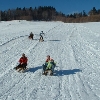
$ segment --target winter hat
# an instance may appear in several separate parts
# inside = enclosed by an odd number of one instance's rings
[[[50,57],[50,55],[47,55],[47,57]]]
[[[23,56],[25,56],[24,52],[22,55]]]

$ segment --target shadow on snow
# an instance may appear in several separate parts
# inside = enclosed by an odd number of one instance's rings
[[[62,41],[60,40],[48,40],[51,41]]]
[[[67,75],[76,74],[78,72],[82,72],[82,70],[78,69],[73,69],[71,70],[58,70],[60,71],[56,70],[53,72],[55,73],[54,76],[62,76]],[[42,66],[40,66],[33,68],[28,68],[30,69],[26,72],[32,72],[33,73],[38,70],[41,69],[41,74],[42,72]]]
[[[40,66],[33,68],[28,68],[30,69],[26,72],[32,72],[33,73],[39,69],[42,69],[42,66]]]
[[[42,42],[53,41],[51,42],[55,41],[58,42],[62,40],[45,40]]]
[[[82,70],[78,69],[73,69],[71,70],[58,70],[60,71],[56,70],[55,71],[55,76],[61,76],[73,74],[76,74],[76,72],[82,72]]]

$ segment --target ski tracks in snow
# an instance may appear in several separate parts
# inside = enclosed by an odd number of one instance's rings
[[[91,84],[95,83],[93,82],[94,80],[92,76],[94,74],[96,74],[95,70],[95,66],[97,66],[98,69],[98,67],[99,57],[100,59],[99,55],[98,55],[93,52],[96,52],[92,50],[94,50],[92,46],[94,45],[92,44],[91,39],[89,42],[89,39],[85,39],[90,37],[86,36],[88,37],[84,38],[85,34],[87,35],[87,34],[92,32],[92,36],[93,34],[93,33],[90,29],[86,28],[85,27],[80,25],[81,26],[76,27],[72,33],[70,38],[72,50],[73,50],[73,55],[75,58],[75,60],[79,67],[82,71],[82,74],[80,74],[76,77],[76,81],[78,81],[77,83],[79,87],[77,87],[80,95],[80,100],[84,100],[83,97],[87,97],[85,98],[88,99],[92,97],[93,100],[99,100],[99,96],[95,91],[94,93],[95,89],[93,89]],[[88,33],[85,33],[81,35],[80,33],[84,32],[84,31]],[[89,81],[90,79],[92,83],[87,82]],[[93,61],[95,57],[95,59],[97,60]],[[97,76],[96,77],[99,75],[97,73]],[[91,96],[94,95],[93,97]],[[90,92],[91,90],[91,94]],[[95,35],[94,36],[95,38]]]
[[[33,59],[36,59],[37,58],[38,60],[38,55],[36,55],[34,56],[35,52],[39,52],[40,54],[42,53],[38,51],[40,51],[40,47],[37,46],[40,44],[38,40],[37,41],[33,40],[27,40],[29,39],[25,37],[27,36],[19,36],[21,37],[17,37],[10,40],[6,42],[1,45],[2,49],[1,53],[1,57],[4,58],[5,58],[5,54],[11,62],[9,64],[9,60],[7,64],[7,61],[5,61],[6,63],[4,66],[2,62],[2,66],[3,66],[5,67],[1,68],[0,78],[3,79],[2,81],[1,79],[1,83],[6,86],[7,88],[6,91],[5,91],[1,93],[0,94],[0,98],[2,99],[6,99],[11,98],[11,95],[18,94],[20,94],[20,89],[23,90],[23,88],[26,88],[26,89],[24,89],[25,92],[25,90],[27,91],[27,83],[28,84],[25,79],[27,78],[27,72],[25,73],[24,74],[24,75],[17,73],[13,70],[11,69],[16,66],[15,65],[15,64],[18,60],[18,57],[20,57],[22,52],[24,52],[27,56],[31,55],[29,56],[33,55],[31,56],[36,57]],[[20,74],[21,76],[17,79],[19,80],[17,80],[10,85],[10,88],[9,86],[7,87],[6,84],[13,81],[14,79],[15,78],[19,76]],[[17,85],[18,90],[17,88],[17,92],[18,93],[14,92],[13,88],[14,90]],[[26,96],[22,98],[24,99],[22,100],[25,100],[26,97],[27,99],[26,94],[23,94]],[[7,78],[8,76],[8,79],[12,79],[10,80],[5,80],[5,81],[3,80]],[[9,54],[13,53],[15,55],[13,56],[12,54],[12,56]],[[1,88],[2,92],[4,88],[2,86]],[[14,96],[18,99],[17,96],[19,95]],[[3,51],[5,47],[5,49],[7,50]],[[32,77],[31,76],[29,77],[28,75],[28,78]],[[36,78],[39,79],[38,78],[40,79],[40,77]],[[33,73],[29,74],[32,75],[32,74]],[[9,95],[8,97],[6,96]],[[20,55],[19,53],[20,51]],[[6,59],[2,59],[4,60]],[[36,77],[36,75],[34,76]],[[14,45],[11,45],[12,44]],[[24,85],[21,85],[22,84]],[[20,96],[19,97],[20,99]]]
[[[99,100],[100,98],[98,92],[95,91],[95,85],[97,90],[99,91],[99,81],[95,78],[98,77],[99,79],[99,69],[97,73],[96,74],[97,69],[96,71],[94,67],[95,65],[98,69],[99,61],[99,54],[96,53],[92,50],[98,50],[96,49],[90,49],[94,47],[93,46],[89,41],[93,41],[91,40],[87,41],[87,39],[85,40],[84,36],[80,34],[83,32],[90,32],[88,28],[86,31],[86,28],[78,26],[79,25],[74,24],[66,23],[68,24],[62,23],[58,23],[60,24],[53,24],[51,28],[47,28],[47,24],[44,29],[45,31],[44,42],[40,42],[38,41],[39,35],[37,34],[34,40],[29,40],[27,35],[23,35],[18,37],[13,38],[8,41],[1,44],[0,47],[2,48],[0,52],[0,59],[2,59],[2,61],[0,69],[0,99],[3,100],[18,100],[22,99],[20,100],[58,100],[70,100],[85,100],[89,99],[94,100]],[[55,75],[53,76],[46,76],[42,75],[42,66],[41,66],[44,62],[46,57],[49,53],[53,58],[57,64],[58,67],[55,68]],[[30,69],[26,72],[24,73],[18,73],[11,68],[15,67],[16,63],[20,57],[22,53],[25,53],[28,58],[28,66],[26,66]],[[45,27],[40,24],[36,26],[43,27]],[[97,59],[96,60],[92,59],[92,57]],[[41,31],[41,28],[39,28],[39,31]],[[98,84],[95,84],[96,80]],[[6,58],[7,56],[8,60],[4,58]],[[92,61],[88,60],[91,59]]]

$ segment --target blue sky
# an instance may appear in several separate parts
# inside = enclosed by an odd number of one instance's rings
[[[0,0],[0,10],[4,11],[5,10],[12,9],[16,9],[18,7],[22,7],[20,8],[27,7],[25,8],[33,7],[31,8],[42,6],[53,6],[58,12],[62,11],[61,12],[67,15],[68,14],[70,14],[76,12],[82,12],[84,9],[86,13],[89,12],[94,6],[97,10],[100,9],[100,0]]]

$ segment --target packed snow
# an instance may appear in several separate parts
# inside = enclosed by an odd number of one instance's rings
[[[0,100],[100,100],[100,22],[80,23],[69,23],[57,22],[51,21],[53,22],[35,21],[27,21],[23,20],[19,21],[17,20],[15,21],[5,21],[7,22],[1,21],[0,24]],[[53,76],[48,76],[42,75],[42,64],[44,64],[47,55],[49,55],[55,60],[56,64],[55,70]],[[25,72],[26,73],[20,73],[13,69],[16,65],[17,64],[19,59],[22,55],[22,53],[25,53],[28,59],[28,63],[27,67],[30,69]],[[39,42],[40,35],[39,37],[39,35],[42,30],[45,33],[44,38],[44,42]],[[28,37],[31,32],[33,32],[34,36],[33,40],[29,39]]]

